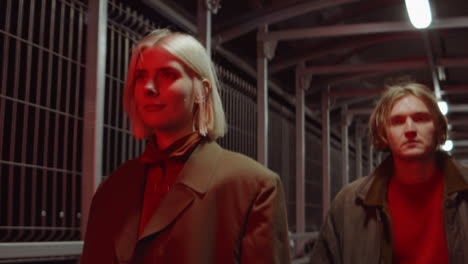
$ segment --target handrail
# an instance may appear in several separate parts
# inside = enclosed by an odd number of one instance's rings
[[[82,251],[83,245],[83,241],[59,241],[55,242],[16,242],[0,243],[0,260],[5,259],[30,258],[50,257],[55,256],[80,256]]]

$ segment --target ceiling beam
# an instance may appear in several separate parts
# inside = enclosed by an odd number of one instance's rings
[[[300,71],[300,75],[320,75],[339,74],[348,73],[371,72],[384,72],[402,70],[418,69],[428,67],[429,65],[427,58],[411,58],[413,59],[408,59],[396,61],[391,61],[375,63],[361,64],[340,64],[336,65],[314,66],[310,66],[305,68]],[[468,66],[468,57],[464,57],[460,58],[440,58],[436,66],[451,67],[455,67]]]
[[[213,38],[219,44],[236,38],[257,28],[259,24],[271,24],[302,15],[315,11],[333,7],[340,5],[362,1],[360,0],[321,0],[312,2],[308,1],[288,7],[283,8],[269,12],[265,12],[264,14],[242,23],[238,23],[234,26],[221,32],[215,33]]]
[[[403,22],[381,22],[361,24],[340,25],[334,26],[325,26],[305,28],[285,30],[273,31],[258,36],[258,40],[267,41],[292,40],[296,39],[319,38],[328,37],[353,36],[358,35],[382,33],[398,32],[419,31],[415,28],[407,21]],[[452,18],[447,18],[434,20],[431,26],[428,28],[429,30],[436,29],[463,28],[468,27],[468,17],[456,17]]]
[[[143,0],[143,2],[153,9],[170,21],[185,30],[192,33],[197,33],[197,28],[195,24],[193,23],[188,19],[182,15],[172,7],[166,4],[165,1],[159,0]]]
[[[318,49],[306,55],[302,54],[300,56],[292,57],[288,57],[287,59],[272,64],[270,68],[270,73],[275,73],[282,70],[292,66],[296,65],[302,61],[306,61],[319,58],[331,54],[335,54],[340,51],[345,50],[353,49],[362,48],[368,47],[376,44],[398,40],[405,39],[419,38],[420,36],[419,32],[408,32],[406,33],[401,33],[384,35],[374,36],[368,37],[364,39],[355,40],[351,40],[347,42],[339,42],[339,44]]]

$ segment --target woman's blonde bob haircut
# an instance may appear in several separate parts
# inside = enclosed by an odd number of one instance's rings
[[[435,136],[434,149],[437,150],[446,140],[448,132],[447,130],[448,126],[446,118],[441,112],[438,106],[437,101],[427,86],[413,82],[406,82],[388,86],[380,99],[369,120],[369,127],[371,142],[377,150],[384,151],[389,150],[386,132],[386,127],[389,123],[389,115],[396,101],[406,96],[411,95],[415,96],[422,100],[428,108],[434,120],[435,130]]]
[[[193,78],[209,82],[210,86],[205,96],[205,90],[203,85],[196,85],[200,82],[193,82],[195,102],[194,121],[193,127],[200,135],[205,136],[213,140],[217,139],[225,134],[225,115],[219,93],[219,81],[216,75],[214,66],[205,49],[195,38],[185,33],[173,32],[167,29],[157,29],[152,32],[137,44],[133,50],[129,65],[123,98],[123,102],[124,110],[129,117],[132,124],[133,136],[138,139],[144,139],[149,137],[154,133],[153,129],[145,125],[139,115],[135,101],[134,95],[135,81],[134,75],[136,66],[141,57],[142,52],[153,47],[163,48],[183,62],[187,70],[194,75]]]

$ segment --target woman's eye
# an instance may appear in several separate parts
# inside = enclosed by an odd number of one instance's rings
[[[146,78],[146,73],[141,71],[136,71],[134,76],[135,80],[139,81],[147,79]]]
[[[180,75],[176,72],[170,69],[164,69],[159,72],[159,76],[166,79],[171,80],[176,80],[179,76]]]

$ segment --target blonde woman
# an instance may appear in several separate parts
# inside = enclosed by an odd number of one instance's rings
[[[192,36],[161,29],[153,32],[136,45],[130,61],[123,101],[125,110],[131,120],[134,136],[138,139],[147,139],[146,149],[139,158],[126,162],[101,184],[93,199],[81,263],[290,263],[285,202],[282,187],[279,176],[246,156],[223,149],[214,141],[225,133],[225,117],[218,90],[219,84],[213,65],[202,45]]]

